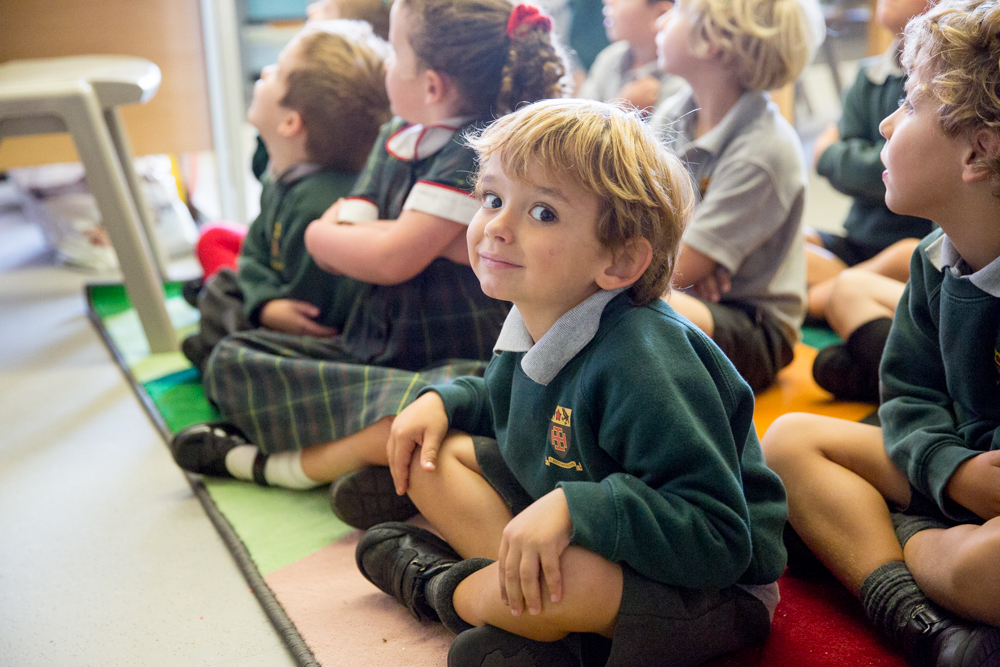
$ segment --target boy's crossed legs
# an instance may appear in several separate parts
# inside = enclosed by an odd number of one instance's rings
[[[594,650],[580,649],[580,643],[564,645],[553,658],[551,642],[570,641],[579,632],[611,638],[622,634],[622,642],[598,644],[598,664],[604,664],[604,656],[610,651],[609,665],[673,664],[693,666],[719,654],[759,642],[768,634],[770,624],[767,609],[759,600],[734,586],[720,591],[693,591],[659,584],[581,547],[569,546],[560,554],[556,602],[542,570],[501,545],[504,537],[519,531],[529,532],[558,506],[546,500],[559,490],[533,503],[507,470],[509,480],[490,475],[500,488],[495,489],[482,474],[480,462],[492,467],[503,463],[494,441],[451,431],[438,450],[433,471],[423,468],[416,453],[410,463],[407,490],[417,507],[457,552],[451,560],[466,558],[452,573],[422,582],[427,591],[406,592],[399,600],[409,606],[414,596],[429,600],[442,621],[454,631],[463,633],[452,649],[454,664],[466,664],[469,655],[482,656],[496,648],[509,658],[523,649],[540,664],[582,664],[594,659]],[[407,529],[418,543],[422,530],[400,524],[385,524],[368,532],[359,543],[358,562],[364,574],[389,593],[396,590],[395,576],[405,568],[413,550],[390,562],[380,562],[370,555],[388,535]],[[420,566],[432,571],[437,565],[426,561]],[[503,563],[521,563],[519,567],[500,568]],[[398,552],[413,548],[409,540]],[[531,545],[530,539],[511,542]],[[483,647],[469,646],[482,639]]]
[[[912,496],[908,479],[888,458],[880,428],[821,416],[795,414],[782,417],[772,425],[762,440],[767,462],[781,477],[788,493],[789,522],[814,553],[851,592],[860,598],[871,620],[902,646],[913,664],[958,665],[1000,665],[1000,628],[978,625],[964,619],[1000,626],[1000,578],[993,576],[1000,564],[1000,517],[980,525],[967,524],[950,527],[936,518],[890,513],[890,506],[913,508],[921,502]],[[934,602],[960,617],[938,609]]]

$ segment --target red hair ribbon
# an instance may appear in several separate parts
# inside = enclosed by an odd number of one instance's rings
[[[522,3],[513,8],[508,20],[506,31],[508,37],[512,40],[516,38],[517,33],[522,26],[527,26],[531,28],[542,27],[546,32],[551,31],[552,25],[552,21],[550,17],[542,12],[538,7],[527,3]]]

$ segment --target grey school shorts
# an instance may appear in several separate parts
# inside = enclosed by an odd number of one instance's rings
[[[755,393],[769,387],[774,381],[778,372],[792,361],[794,354],[791,343],[787,340],[776,318],[766,311],[746,302],[730,301],[719,303],[704,301],[713,318],[714,328],[713,340],[730,360]]]
[[[721,589],[691,589],[667,585],[650,579],[623,564],[623,592],[614,637],[609,639],[599,635],[580,633],[571,644],[573,652],[578,653],[581,667],[684,667],[698,665],[717,656],[763,642],[770,631],[770,616],[763,602],[737,586]],[[492,438],[473,436],[476,459],[484,477],[498,493],[515,516],[533,502],[504,461],[496,441]]]

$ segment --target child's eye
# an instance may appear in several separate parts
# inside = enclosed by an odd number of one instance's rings
[[[904,108],[907,111],[912,111],[913,107],[911,102],[908,97],[901,97],[898,102],[900,108]]]
[[[554,211],[543,205],[535,205],[529,212],[530,215],[537,220],[544,223],[549,223],[556,222],[558,218]]]
[[[490,193],[485,193],[482,198],[482,204],[483,208],[490,209],[497,209],[502,206],[502,202],[499,197],[494,194]]]

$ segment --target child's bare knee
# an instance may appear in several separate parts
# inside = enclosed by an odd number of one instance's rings
[[[812,450],[805,435],[809,433],[814,416],[802,413],[790,413],[781,416],[773,422],[764,435],[761,442],[764,455],[768,466],[775,470],[779,471],[803,456],[809,454]]]
[[[969,526],[969,538],[956,550],[951,578],[954,589],[964,599],[977,601],[976,605],[993,625],[1000,625],[1000,580],[988,575],[1000,566],[1000,516],[976,527]]]

